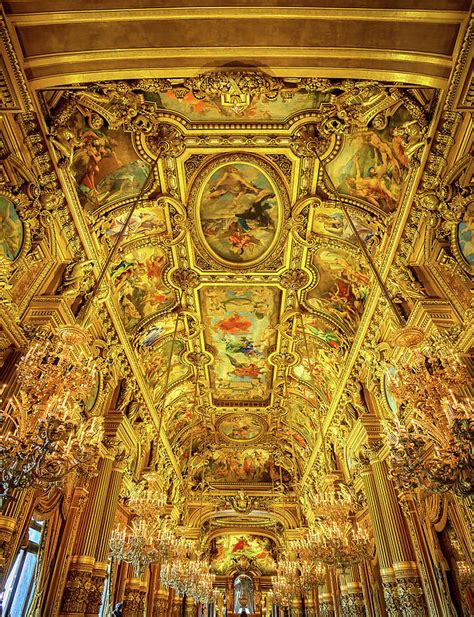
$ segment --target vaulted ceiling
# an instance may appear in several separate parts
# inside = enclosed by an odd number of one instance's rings
[[[307,476],[317,462],[321,431],[344,436],[358,413],[358,390],[352,370],[381,296],[363,251],[368,252],[383,275],[389,272],[426,156],[426,151],[461,41],[470,3],[462,0],[377,2],[292,2],[290,7],[274,2],[207,2],[205,7],[192,2],[110,2],[106,10],[89,1],[48,0],[40,2],[4,2],[4,11],[17,36],[16,45],[44,116],[44,124],[86,254],[97,270],[121,236],[110,266],[111,291],[106,303],[150,415],[178,471],[192,483],[226,496],[215,525],[222,530],[244,523],[247,529],[261,528],[266,519],[256,503],[251,516],[242,502],[226,509],[225,500],[243,486],[256,495],[270,495],[280,487],[291,494],[295,482]],[[132,421],[143,421],[143,411],[128,408]]]

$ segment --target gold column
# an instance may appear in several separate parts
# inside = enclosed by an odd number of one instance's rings
[[[127,581],[123,604],[123,617],[142,617],[145,615],[147,588],[147,584],[140,579],[132,578]]]
[[[371,463],[381,509],[383,520],[389,541],[393,571],[395,576],[400,615],[414,617],[423,617],[427,615],[427,607],[423,590],[418,572],[413,549],[411,545],[409,534],[393,484],[389,478],[387,463],[375,457]]]
[[[444,597],[438,585],[430,556],[430,550],[427,544],[425,533],[423,532],[421,523],[415,502],[411,493],[404,493],[400,495],[400,504],[406,520],[415,551],[418,567],[422,575],[422,582],[428,604],[430,614],[434,617],[449,617],[452,613],[452,608],[446,597]]]
[[[316,617],[315,604],[312,596],[310,592],[305,598],[305,613],[306,617]]]
[[[296,597],[292,599],[291,613],[292,617],[302,617],[302,604],[301,599],[300,597]]]
[[[331,588],[331,582],[330,573],[328,569],[326,572],[326,578],[324,584],[321,589],[321,593],[319,595],[319,611],[320,617],[334,617],[335,613],[334,606],[334,600]]]
[[[94,553],[95,561],[91,579],[92,585],[87,602],[85,613],[86,617],[96,617],[99,613],[105,578],[107,574],[107,566],[109,554],[109,543],[117,505],[122,483],[123,475],[123,471],[122,458],[120,457],[113,462],[109,483],[101,516],[96,525],[99,530],[95,549]]]
[[[94,589],[92,577],[94,567],[96,562],[95,553],[100,531],[100,524],[104,510],[113,462],[111,458],[100,458],[98,465],[98,475],[91,480],[90,485],[89,497],[81,517],[73,552],[61,609],[61,615],[85,615],[90,595]]]
[[[197,617],[197,606],[195,603],[193,598],[189,596],[186,596],[185,601],[185,617]]]
[[[349,567],[346,573],[341,574],[341,599],[342,613],[343,617],[366,617],[366,613],[364,597],[360,577],[359,569],[357,565]]]
[[[175,595],[172,602],[171,615],[173,617],[179,617],[181,616],[182,608],[183,598],[177,595]]]
[[[368,457],[358,456],[362,463],[361,474],[369,512],[381,574],[384,599],[386,604],[385,608],[389,617],[398,617],[400,614],[396,584],[394,572],[391,566],[392,560],[389,539],[388,539],[381,506],[378,495],[373,470]]]
[[[164,617],[168,614],[169,602],[169,592],[161,586],[155,594],[152,617]]]

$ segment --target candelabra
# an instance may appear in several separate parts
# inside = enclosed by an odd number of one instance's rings
[[[412,490],[419,485],[433,492],[444,492],[450,490],[463,497],[473,493],[473,481],[471,471],[473,462],[474,418],[471,404],[458,398],[459,391],[470,382],[466,368],[455,355],[445,352],[438,346],[431,345],[424,351],[414,351],[411,362],[397,368],[397,383],[394,389],[397,397],[404,405],[400,413],[395,414],[393,420],[385,424],[385,434],[390,451],[388,459],[391,477],[402,490]]]

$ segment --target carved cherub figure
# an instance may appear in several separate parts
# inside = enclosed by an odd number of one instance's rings
[[[71,262],[66,268],[63,275],[61,284],[58,291],[61,295],[75,297],[80,293],[85,290],[89,281],[93,263],[93,260],[83,260],[85,261]]]

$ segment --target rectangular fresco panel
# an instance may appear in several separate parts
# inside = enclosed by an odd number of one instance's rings
[[[211,557],[212,569],[216,574],[223,575],[240,564],[244,558],[250,565],[254,565],[265,575],[269,575],[274,574],[276,567],[274,556],[274,545],[271,539],[267,537],[250,534],[240,533],[242,534],[232,534],[220,536],[213,541],[211,551]]]
[[[281,291],[274,288],[260,286],[243,288],[235,287],[206,287],[200,293],[206,345],[213,354],[214,360],[210,367],[210,378],[215,401],[265,401],[269,398],[272,378],[272,369],[267,360],[269,349],[275,346],[276,338],[275,326],[278,322]]]

